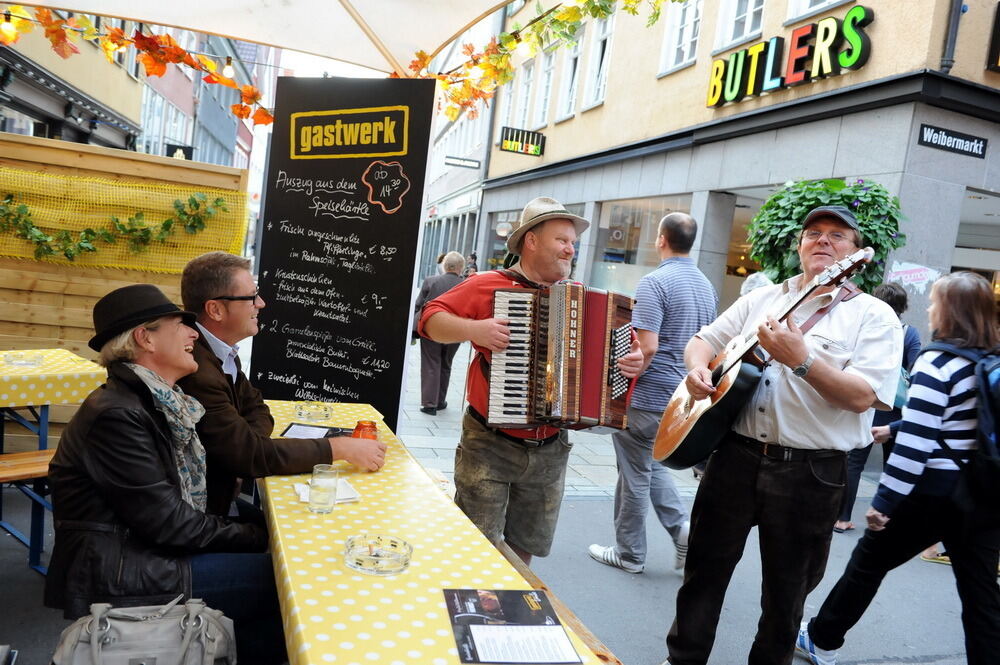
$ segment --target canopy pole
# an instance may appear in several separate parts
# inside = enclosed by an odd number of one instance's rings
[[[408,77],[406,71],[381,40],[369,26],[353,6],[349,0],[339,0],[344,8],[394,70],[399,77],[404,78]]]

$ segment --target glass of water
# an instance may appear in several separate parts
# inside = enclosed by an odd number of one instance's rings
[[[309,510],[316,513],[324,514],[332,511],[336,502],[339,470],[336,466],[328,464],[318,464],[313,467],[309,488]]]

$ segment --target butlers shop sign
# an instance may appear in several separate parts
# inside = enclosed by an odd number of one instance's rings
[[[856,4],[840,19],[831,16],[797,28],[789,36],[787,48],[784,37],[774,37],[713,61],[707,96],[707,107],[715,107],[789,87],[840,74],[842,69],[855,70],[867,64],[871,50],[871,42],[864,29],[874,18],[873,10]]]

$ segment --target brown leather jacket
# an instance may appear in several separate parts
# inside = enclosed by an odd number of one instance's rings
[[[226,516],[236,491],[238,478],[250,478],[310,472],[315,464],[332,462],[332,453],[327,439],[271,439],[274,422],[260,392],[251,386],[242,370],[238,371],[235,383],[222,371],[222,364],[202,335],[195,344],[194,355],[200,369],[177,382],[185,392],[199,400],[207,411],[196,428],[207,453],[208,513]]]
[[[122,363],[111,365],[107,383],[90,394],[65,429],[49,470],[55,526],[55,541],[45,586],[45,605],[64,609],[65,617],[73,619],[88,613],[91,602],[108,602],[120,607],[166,603],[180,593],[191,594],[191,574],[187,555],[203,552],[260,552],[267,548],[267,533],[258,525],[235,523],[198,511],[182,500],[171,438],[165,418],[155,409],[149,389]]]

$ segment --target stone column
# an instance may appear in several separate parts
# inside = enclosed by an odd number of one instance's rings
[[[729,246],[734,216],[736,196],[728,192],[706,191],[697,191],[692,193],[691,214],[698,224],[698,234],[691,252],[692,258],[716,289],[717,293],[722,294]]]

